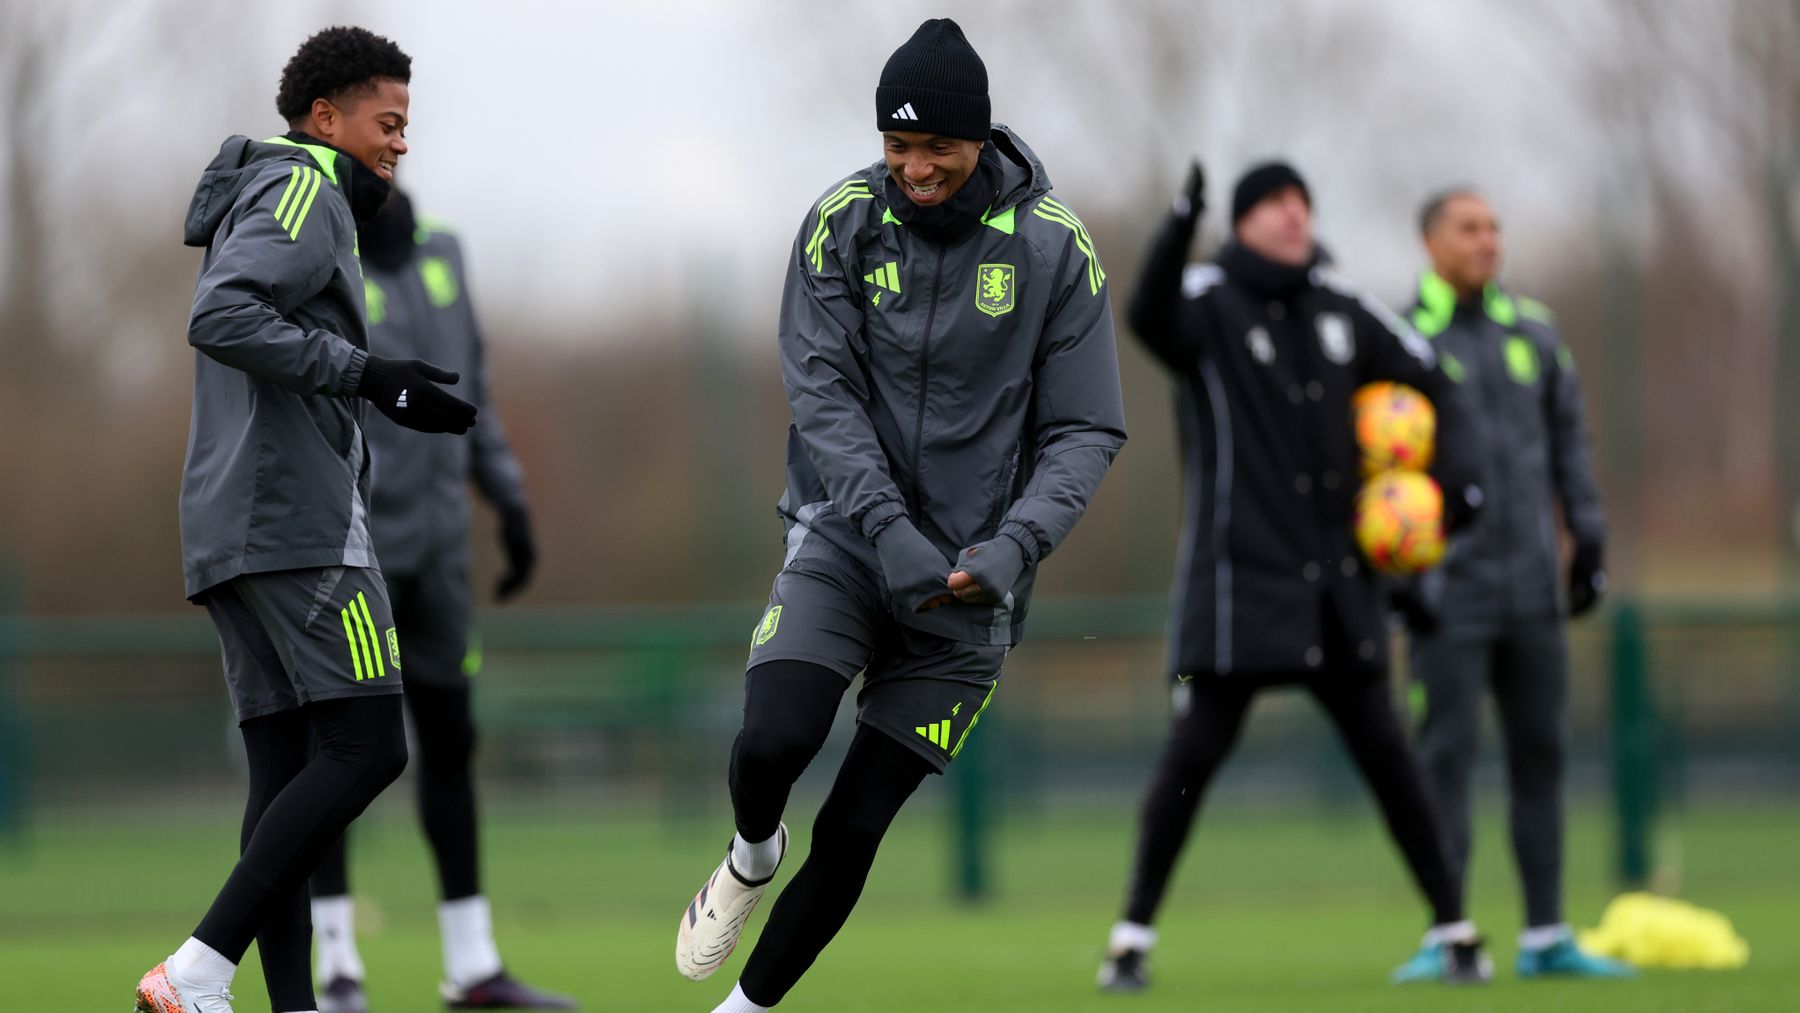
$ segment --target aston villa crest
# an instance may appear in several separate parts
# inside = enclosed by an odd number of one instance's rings
[[[1348,317],[1339,313],[1322,313],[1315,320],[1322,351],[1328,360],[1339,365],[1346,365],[1350,363],[1355,353],[1352,325]]]
[[[1013,310],[1015,303],[1015,270],[1013,265],[1007,264],[985,263],[980,265],[977,272],[976,305],[980,311],[992,317],[997,317]]]

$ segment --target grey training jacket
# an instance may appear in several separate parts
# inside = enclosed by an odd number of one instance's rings
[[[1012,645],[1020,639],[1038,563],[1059,545],[1079,518],[1126,437],[1106,276],[1083,224],[1055,197],[1040,161],[1008,128],[995,124],[991,137],[1003,166],[1001,196],[974,233],[946,246],[911,236],[888,209],[886,162],[877,163],[831,187],[807,214],[795,243],[781,307],[778,344],[792,419],[787,449],[787,490],[780,503],[791,561],[809,538],[822,538],[880,575],[872,537],[902,513],[945,555],[946,574],[961,549],[1005,533],[1025,546],[1027,567],[1006,601],[994,607],[958,602],[920,614],[894,612],[908,626],[967,643]]]
[[[471,509],[467,486],[471,478],[484,498],[499,509],[525,506],[523,471],[512,452],[496,412],[491,411],[482,336],[471,304],[461,245],[453,234],[423,220],[416,230],[413,256],[396,270],[385,270],[371,259],[363,267],[371,352],[385,358],[420,359],[459,373],[462,380],[450,390],[478,406],[477,423],[466,439],[409,430],[374,412],[365,422],[373,464],[372,526],[384,573],[390,577],[420,573],[437,560],[467,555]]]
[[[1476,522],[1453,538],[1444,565],[1424,578],[1423,593],[1437,605],[1445,627],[1495,629],[1509,619],[1555,619],[1563,613],[1560,556],[1555,510],[1559,500],[1569,530],[1577,542],[1604,543],[1605,525],[1585,431],[1582,396],[1572,356],[1558,335],[1551,312],[1542,304],[1490,285],[1483,298],[1459,304],[1451,287],[1428,270],[1422,278],[1419,298],[1410,315],[1415,327],[1438,347],[1447,373],[1465,389],[1477,435],[1485,505]]]
[[[368,460],[361,430],[361,402],[354,397],[367,355],[362,286],[351,209],[342,187],[350,183],[350,158],[328,147],[234,137],[227,140],[202,176],[186,215],[184,243],[205,248],[188,327],[188,342],[196,349],[193,403],[179,509],[186,594],[190,597],[244,573],[335,565],[376,567],[367,520]]]

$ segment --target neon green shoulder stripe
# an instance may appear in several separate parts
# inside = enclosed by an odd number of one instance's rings
[[[1036,217],[1062,225],[1072,231],[1077,246],[1087,258],[1087,271],[1091,294],[1097,295],[1106,277],[1105,273],[1099,262],[1090,237],[1085,228],[1076,216],[1063,205],[1046,196],[1032,210]]]
[[[1434,338],[1445,330],[1451,322],[1455,311],[1456,295],[1450,284],[1429,268],[1421,273],[1419,288],[1418,305],[1411,315],[1411,321],[1415,329],[1427,338]]]
[[[290,177],[276,208],[274,214],[278,221],[283,219],[289,206],[293,201],[293,196],[298,189],[306,171],[304,167],[295,164],[291,169]]]
[[[858,178],[847,181],[820,202],[818,209],[818,222],[815,230],[805,248],[805,252],[816,271],[823,271],[825,245],[829,235],[829,218],[856,201],[873,199],[873,195],[865,181]]]
[[[1520,313],[1527,318],[1546,324],[1554,324],[1556,319],[1555,314],[1547,305],[1536,299],[1524,296],[1514,296],[1513,298]]]
[[[452,235],[454,231],[450,224],[446,220],[432,216],[418,216],[415,224],[414,237],[415,245],[422,245],[427,242],[433,233]]]
[[[321,184],[322,175],[318,171],[308,168],[306,172],[309,184],[303,197],[296,195],[296,206],[290,206],[288,218],[282,221],[283,227],[287,230],[291,240],[296,240],[309,213]]]
[[[311,154],[327,178],[335,185],[339,184],[336,170],[337,152],[331,148],[322,145],[306,144],[294,141],[286,137],[278,136],[267,139],[264,143],[283,145],[302,149]]]
[[[309,166],[295,165],[292,170],[286,187],[273,213],[281,229],[289,235],[291,240],[296,240],[317,194],[323,174]]]

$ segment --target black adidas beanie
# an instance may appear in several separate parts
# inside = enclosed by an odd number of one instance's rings
[[[878,130],[914,131],[944,136],[985,141],[990,137],[991,114],[986,67],[953,19],[926,20],[906,43],[894,52],[881,73],[876,97]]]
[[[1232,221],[1234,225],[1238,222],[1262,199],[1288,186],[1297,186],[1310,207],[1311,201],[1310,193],[1305,182],[1296,170],[1286,163],[1275,161],[1260,164],[1247,171],[1235,186],[1232,203]]]

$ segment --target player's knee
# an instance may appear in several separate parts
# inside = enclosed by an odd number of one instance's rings
[[[472,720],[448,721],[442,725],[428,729],[421,725],[418,730],[418,757],[421,770],[427,774],[444,775],[466,772],[473,761],[477,743],[477,732]]]
[[[399,778],[409,762],[409,751],[404,735],[380,738],[374,742],[370,749],[367,762],[370,773],[384,784],[390,784]]]
[[[1565,765],[1566,744],[1561,735],[1551,732],[1547,734],[1516,736],[1509,745],[1508,754],[1509,775],[1512,783],[1530,786],[1554,784],[1560,779]]]
[[[814,849],[824,849],[827,854],[855,855],[873,855],[892,821],[892,814],[866,809],[852,808],[848,810],[828,814],[822,813],[814,828]]]
[[[1446,719],[1428,722],[1422,730],[1414,747],[1420,763],[1429,769],[1455,771],[1469,767],[1473,763],[1479,732],[1478,723]]]
[[[802,727],[796,723],[778,720],[746,721],[737,746],[739,765],[747,769],[796,777],[810,762],[821,744],[811,729]]]

